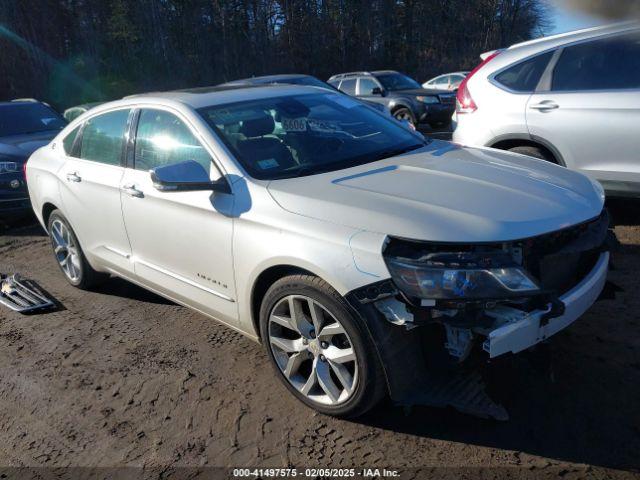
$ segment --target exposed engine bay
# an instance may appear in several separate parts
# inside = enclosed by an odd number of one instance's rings
[[[512,242],[473,245],[457,244],[437,244],[394,238],[388,239],[383,254],[393,279],[374,284],[351,293],[352,305],[359,304],[359,308],[374,308],[392,330],[404,332],[399,336],[385,327],[371,326],[372,333],[380,345],[382,357],[388,371],[391,396],[400,403],[448,404],[468,413],[499,418],[506,414],[483,393],[475,372],[461,379],[459,371],[448,368],[465,362],[474,350],[482,350],[491,358],[528,349],[566,327],[582,315],[600,295],[604,287],[610,259],[609,252],[618,242],[609,227],[609,218],[605,209],[599,217],[585,223],[540,236]],[[434,355],[434,335],[439,337],[440,349],[448,354],[448,361]],[[429,392],[450,392],[449,400],[435,399]],[[404,349],[388,345],[392,342],[404,342]],[[397,374],[398,361],[404,363],[402,374]],[[415,359],[416,354],[424,359],[424,368]],[[460,398],[457,392],[468,392]],[[458,389],[450,387],[452,380]],[[474,404],[467,402],[475,396]],[[406,371],[408,363],[412,371]]]

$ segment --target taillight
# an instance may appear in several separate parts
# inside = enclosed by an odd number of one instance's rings
[[[468,83],[472,76],[490,61],[496,57],[501,51],[495,51],[484,59],[483,61],[472,70],[460,84],[456,97],[456,110],[457,114],[461,114],[472,113],[476,111],[477,107],[468,88]]]

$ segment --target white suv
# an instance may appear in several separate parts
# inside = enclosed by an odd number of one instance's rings
[[[387,392],[398,403],[430,403],[428,373],[441,367],[424,361],[423,342],[429,340],[456,361],[463,360],[475,344],[490,357],[529,348],[575,321],[596,300],[605,283],[609,256],[604,245],[608,225],[601,187],[584,176],[548,163],[501,152],[462,148],[446,142],[431,141],[345,95],[313,87],[276,85],[263,87],[232,87],[142,95],[98,106],[73,121],[49,145],[38,150],[28,161],[27,176],[34,211],[50,236],[55,257],[70,284],[89,289],[111,273],[192,308],[264,344],[277,375],[297,398],[327,415],[355,415],[366,411]]]
[[[608,194],[640,196],[640,38],[640,27],[636,22],[611,26],[594,28],[535,40],[513,46],[505,50],[491,53],[467,78],[459,90],[453,140],[462,144],[494,147],[545,159],[566,167],[586,173],[603,184]]]

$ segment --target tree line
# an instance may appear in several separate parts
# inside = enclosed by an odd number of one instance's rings
[[[334,73],[353,70],[396,69],[415,77],[420,82],[445,71],[471,69],[477,62],[480,53],[543,34],[549,27],[548,11],[544,0],[0,0],[0,100],[21,97],[33,97],[45,100],[60,108],[86,102],[112,99],[139,92],[203,86],[250,76],[278,73],[309,73],[324,79]]]

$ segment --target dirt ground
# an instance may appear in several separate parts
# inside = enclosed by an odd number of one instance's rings
[[[497,395],[512,417],[508,422],[487,421],[447,410],[419,407],[408,411],[385,403],[358,421],[342,421],[317,414],[296,401],[274,377],[261,346],[208,319],[115,278],[92,294],[74,289],[65,282],[54,261],[47,238],[38,226],[26,226],[0,231],[0,272],[17,271],[35,280],[59,300],[64,309],[53,313],[23,317],[6,309],[0,309],[0,467],[108,467],[125,466],[155,468],[159,478],[172,478],[183,467],[223,466],[326,467],[346,466],[400,469],[404,478],[417,478],[426,473],[443,477],[491,472],[489,479],[528,473],[534,477],[594,478],[637,477],[640,470],[640,295],[640,205],[622,201],[612,206],[617,234],[623,245],[609,278],[625,290],[614,300],[598,302],[588,314],[536,352],[524,354],[499,365]],[[19,471],[5,470],[4,478],[20,478]]]

